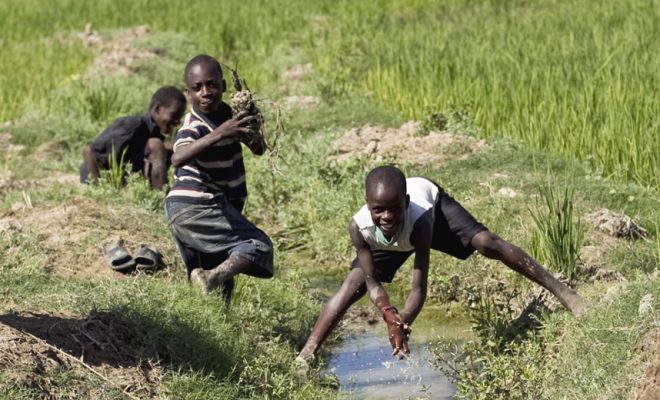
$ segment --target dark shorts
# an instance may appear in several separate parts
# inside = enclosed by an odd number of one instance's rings
[[[439,189],[439,196],[435,206],[435,218],[431,248],[463,260],[467,259],[475,250],[471,243],[472,238],[478,233],[488,229],[480,223],[463,207],[436,184]],[[396,272],[414,251],[402,252],[392,251],[372,250],[376,276],[379,281],[388,283],[392,281]],[[360,266],[357,256],[351,264],[351,269]]]
[[[222,263],[232,254],[239,255],[252,261],[256,267],[245,273],[256,277],[269,278],[273,276],[273,247],[270,238],[242,215],[237,209],[222,197],[214,202],[191,203],[165,200],[165,215],[189,274],[195,268],[211,269]]]

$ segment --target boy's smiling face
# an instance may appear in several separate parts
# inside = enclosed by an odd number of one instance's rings
[[[203,114],[211,114],[217,110],[222,99],[222,95],[224,91],[224,82],[217,66],[209,62],[203,62],[192,66],[188,72],[186,79],[187,90],[191,103],[199,109]]]
[[[372,220],[374,223],[388,239],[392,238],[396,233],[400,224],[403,223],[405,212],[409,203],[409,196],[404,192],[397,191],[394,187],[380,183],[375,185],[366,192],[366,203],[371,215]]]
[[[174,128],[178,125],[185,111],[185,103],[175,100],[166,106],[158,104],[151,111],[152,118],[162,133],[167,134],[171,133]]]

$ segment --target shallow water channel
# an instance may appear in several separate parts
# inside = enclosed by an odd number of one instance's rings
[[[340,390],[348,399],[405,399],[410,398],[451,399],[455,391],[454,387],[442,373],[431,366],[430,343],[440,337],[456,339],[469,337],[469,325],[464,321],[456,322],[424,320],[421,315],[414,327],[410,343],[411,354],[407,360],[398,360],[391,356],[391,350],[387,337],[384,323],[379,323],[369,327],[363,332],[346,336],[331,352],[325,372],[335,375],[340,383]]]

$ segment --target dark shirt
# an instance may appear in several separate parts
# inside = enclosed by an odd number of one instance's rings
[[[214,202],[217,196],[225,196],[227,200],[240,211],[247,195],[247,191],[241,143],[235,138],[228,138],[220,141],[193,160],[175,170],[175,184],[166,197],[170,200],[192,203],[201,203],[209,201]],[[232,118],[231,109],[226,103],[222,103],[219,110],[212,119],[198,111],[195,107],[185,117],[183,125],[176,135],[173,147],[174,152],[209,134],[214,129],[228,119]]]
[[[122,160],[122,153],[124,163],[131,163],[133,173],[142,170],[144,163],[146,142],[151,138],[165,139],[159,129],[152,120],[149,111],[141,115],[120,117],[114,121],[96,138],[91,142],[90,146],[96,158],[97,163],[101,169],[109,169],[109,158],[113,151],[117,161]]]

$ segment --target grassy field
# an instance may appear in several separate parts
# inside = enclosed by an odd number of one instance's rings
[[[347,222],[363,201],[363,174],[381,162],[363,156],[341,163],[330,161],[335,140],[349,129],[366,124],[396,127],[413,118],[433,126],[444,114],[447,129],[471,140],[487,138],[487,148],[435,165],[418,165],[390,157],[410,175],[424,175],[436,180],[492,230],[540,256],[533,235],[540,188],[573,189],[573,213],[579,217],[603,207],[629,215],[650,232],[647,240],[612,239],[586,225],[583,245],[599,250],[591,265],[613,270],[626,280],[590,282],[587,272],[577,271],[578,287],[593,309],[580,321],[562,313],[550,316],[538,336],[541,350],[519,355],[521,360],[547,369],[526,369],[528,382],[539,384],[546,399],[618,399],[632,393],[649,360],[639,355],[639,343],[658,327],[658,266],[660,262],[659,126],[657,120],[660,59],[657,37],[660,15],[657,1],[600,2],[597,6],[575,1],[488,1],[268,2],[197,2],[195,9],[180,1],[52,1],[46,7],[34,0],[0,2],[0,51],[0,128],[6,148],[0,152],[0,264],[1,327],[40,322],[83,329],[89,321],[111,321],[137,339],[125,344],[135,353],[120,360],[126,371],[147,370],[152,376],[131,381],[115,370],[96,365],[119,388],[70,361],[40,371],[25,357],[10,365],[16,352],[0,345],[0,361],[15,368],[0,370],[0,398],[31,399],[49,393],[56,398],[78,397],[125,398],[121,387],[140,398],[250,398],[279,399],[338,398],[337,392],[315,375],[303,383],[297,379],[291,363],[327,295],[337,287],[353,255],[346,233]],[[180,85],[184,62],[200,52],[216,55],[239,70],[259,96],[272,128],[275,117],[272,103],[293,95],[316,95],[320,104],[311,108],[283,107],[284,132],[278,137],[277,156],[246,157],[250,195],[245,213],[272,237],[276,247],[276,278],[269,281],[241,278],[231,309],[224,309],[218,296],[205,297],[184,282],[183,268],[162,216],[163,194],[149,191],[144,182],[134,179],[119,193],[108,185],[83,189],[75,182],[81,147],[119,114],[143,112],[152,91],[164,84]],[[487,281],[503,281],[528,296],[534,287],[497,264],[476,256],[464,262],[433,253],[429,300],[442,310],[450,277],[460,275],[462,290],[479,292]],[[133,247],[146,240],[161,249],[170,268],[154,273],[123,277],[104,269],[98,247],[101,242],[119,234]],[[89,44],[80,36],[88,22],[104,43],[116,43],[132,27],[147,24],[151,31],[129,43],[148,57],[137,61],[127,73],[97,69],[109,46]],[[409,276],[406,265],[390,288],[397,301],[406,295]],[[291,66],[311,63],[314,71],[298,80],[285,77]],[[637,309],[642,296],[655,295],[651,314],[639,315]],[[448,313],[468,315],[464,302],[447,307]],[[621,289],[606,300],[603,294],[615,286]],[[28,312],[46,313],[50,317],[29,318]],[[517,193],[512,198],[501,194],[504,189]]]
[[[434,113],[459,114],[474,120],[477,134],[486,137],[510,137],[536,149],[545,149],[589,162],[600,174],[657,188],[660,146],[657,118],[660,58],[657,37],[660,21],[660,9],[654,0],[604,1],[596,6],[578,1],[545,0],[536,2],[449,1],[382,1],[359,4],[352,2],[257,1],[246,3],[228,2],[219,7],[213,1],[197,1],[195,9],[177,1],[99,1],[93,5],[71,1],[55,1],[45,8],[28,1],[7,0],[0,5],[1,26],[6,35],[0,45],[5,56],[0,64],[0,99],[5,106],[0,113],[0,121],[19,117],[27,105],[39,100],[73,74],[79,73],[91,59],[89,52],[75,41],[67,40],[62,34],[81,31],[88,21],[97,29],[111,29],[146,24],[160,31],[178,32],[195,41],[202,49],[238,66],[260,88],[277,80],[282,67],[301,57],[314,63],[320,73],[319,88],[326,94],[365,96],[403,118],[423,119]]]

